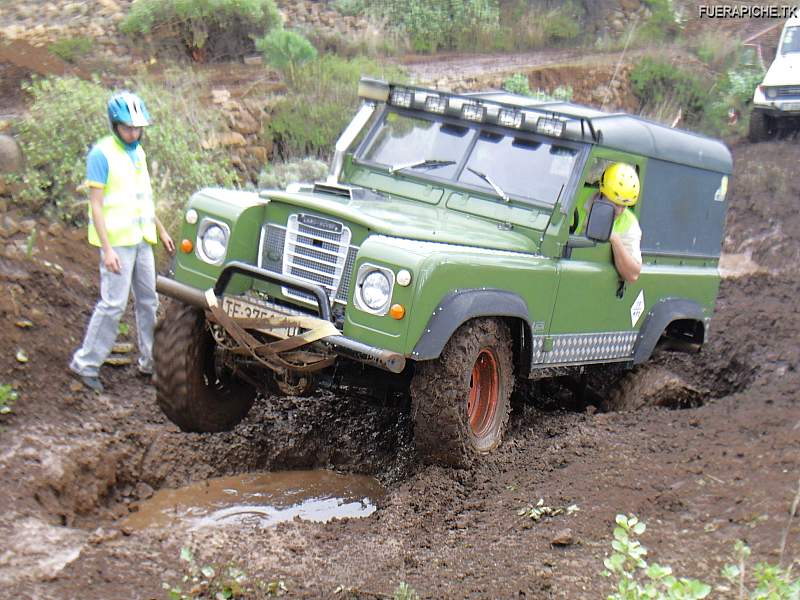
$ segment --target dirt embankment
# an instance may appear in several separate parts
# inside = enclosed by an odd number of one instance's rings
[[[796,298],[800,290],[797,198],[800,186],[793,174],[800,152],[792,141],[736,146],[725,251],[748,260],[749,274],[724,280],[710,341],[699,356],[665,354],[655,363],[687,380],[703,405],[680,411],[652,408],[632,413],[571,412],[552,408],[564,393],[557,385],[542,385],[516,397],[509,435],[500,450],[472,470],[448,470],[417,465],[410,448],[411,428],[405,397],[377,399],[355,390],[296,399],[265,398],[233,432],[211,435],[180,433],[156,410],[153,391],[128,368],[107,369],[108,394],[89,396],[69,378],[65,365],[79,341],[96,293],[96,256],[83,242],[83,233],[38,224],[37,248],[30,259],[16,251],[0,260],[0,381],[11,383],[21,393],[12,415],[4,418],[0,441],[2,533],[8,544],[0,559],[0,579],[11,598],[162,598],[161,582],[179,580],[178,547],[191,543],[207,561],[237,560],[256,580],[284,579],[292,597],[330,597],[340,584],[365,598],[391,592],[399,581],[407,581],[426,597],[599,598],[609,591],[609,582],[599,575],[616,512],[636,513],[650,525],[644,540],[654,560],[672,565],[678,573],[719,583],[719,567],[737,539],[747,539],[758,559],[787,564],[800,556],[799,525],[787,526],[787,510],[797,486],[800,426]],[[198,533],[156,530],[125,536],[119,520],[156,489],[235,472],[324,467],[377,475],[389,489],[373,517],[325,524],[295,522],[268,529],[237,527]],[[533,523],[516,512],[541,498],[550,506],[578,505],[579,512]],[[775,554],[785,531],[788,535],[784,556]],[[20,348],[29,357],[25,364],[14,358]]]

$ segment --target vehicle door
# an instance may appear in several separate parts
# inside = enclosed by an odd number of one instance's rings
[[[585,223],[591,198],[599,193],[600,178],[605,168],[615,162],[628,162],[638,170],[640,181],[644,181],[645,159],[601,149],[595,149],[587,162],[568,215],[572,215],[571,230],[564,254],[557,262],[558,290],[548,333],[542,342],[538,357],[540,364],[578,364],[624,360],[631,356],[638,329],[641,325],[645,301],[641,280],[633,284],[624,283],[615,269],[610,243],[595,243],[585,237]],[[640,207],[646,200],[646,190],[642,188],[639,201],[632,211],[638,216]]]

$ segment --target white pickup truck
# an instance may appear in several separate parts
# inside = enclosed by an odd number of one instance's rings
[[[784,26],[780,39],[776,56],[762,82],[755,90],[749,128],[749,138],[752,143],[771,138],[778,130],[781,121],[792,119],[800,120],[800,15],[789,19]]]

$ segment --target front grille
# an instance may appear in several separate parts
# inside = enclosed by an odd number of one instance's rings
[[[261,233],[264,237],[261,250],[261,268],[274,272],[282,273],[283,263],[283,254],[285,242],[285,228],[272,224],[268,224],[264,233]]]
[[[795,85],[791,86],[779,86],[777,89],[777,96],[782,98],[789,97],[800,97],[800,86]]]
[[[282,272],[323,287],[331,299],[346,303],[346,286],[342,298],[340,294],[340,285],[346,272],[345,285],[349,282],[348,260],[351,250],[354,257],[356,252],[350,247],[351,233],[350,229],[339,222],[319,217],[299,214],[294,214],[289,217],[286,229],[282,261]],[[284,295],[314,304],[317,303],[311,295],[286,288],[282,288]]]
[[[347,258],[342,277],[335,300],[346,305],[348,300],[348,292],[358,250],[358,248],[351,246],[348,251]]]

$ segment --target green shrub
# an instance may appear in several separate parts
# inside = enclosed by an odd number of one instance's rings
[[[384,21],[402,36],[407,38],[412,50],[418,52],[432,53],[438,50],[459,49],[474,49],[482,46],[481,41],[493,37],[499,28],[499,12],[496,0],[368,0],[367,10]]]
[[[554,101],[554,100],[567,102],[571,100],[573,95],[573,89],[569,86],[559,86],[549,93],[540,89],[532,90],[530,89],[527,77],[523,74],[515,73],[504,81],[502,85],[503,89],[511,93],[528,96],[541,101]]]
[[[638,600],[642,598],[657,600],[697,600],[707,597],[711,591],[711,587],[697,580],[673,577],[671,568],[654,563],[648,565],[645,559],[647,551],[636,538],[646,530],[646,526],[634,516],[617,515],[612,544],[613,552],[604,562],[605,569],[604,575],[615,580],[615,592],[607,596],[607,600]]]
[[[331,4],[335,10],[344,16],[357,16],[363,14],[366,8],[366,0],[334,0]]]
[[[198,562],[190,548],[182,547],[180,553],[183,575],[180,583],[174,584],[162,581],[162,587],[165,591],[169,600],[198,600],[219,599],[228,600],[250,598],[271,598],[285,596],[289,591],[283,580],[275,579],[267,582],[254,579],[238,566],[230,563],[223,565]]]
[[[131,35],[151,35],[168,44],[176,44],[188,50],[197,61],[208,58],[240,56],[254,50],[253,38],[261,36],[282,23],[281,16],[273,0],[137,0],[132,4],[130,12],[120,25],[122,32]]]
[[[298,67],[317,57],[317,52],[313,45],[301,34],[282,29],[275,29],[262,38],[256,40],[256,48],[262,52],[267,63],[282,72],[290,83],[294,82]]]
[[[99,138],[110,133],[105,110],[111,92],[96,82],[87,82],[73,77],[36,79],[25,88],[32,98],[29,114],[18,126],[17,136],[26,159],[25,169],[19,176],[23,185],[15,200],[25,205],[29,212],[44,213],[77,223],[85,220],[85,201],[78,203],[76,191],[85,178],[85,160],[88,148]],[[189,93],[197,84],[178,73],[171,80],[168,72],[165,85],[142,81],[128,85],[145,100],[154,123],[143,135],[143,145],[147,152],[156,200],[166,226],[176,209],[183,204],[188,196],[202,186],[217,184],[234,186],[237,177],[226,152],[202,149],[201,145],[214,131],[215,115],[191,100],[195,96]]]
[[[503,89],[510,93],[523,95],[526,96],[531,96],[532,94],[527,76],[520,73],[515,73],[502,82]]]
[[[0,387],[0,415],[8,414],[12,412],[12,406],[18,398],[18,395],[11,385],[3,384]]]
[[[649,57],[645,57],[635,65],[630,74],[630,80],[633,93],[640,102],[640,110],[645,111],[657,109],[658,105],[673,102],[683,111],[684,119],[688,125],[695,125],[701,120],[708,96],[708,92],[702,87],[698,78],[692,74],[677,67],[666,61]]]
[[[265,166],[259,175],[258,184],[259,189],[285,189],[288,184],[298,182],[305,182],[310,183],[324,179],[328,172],[328,165],[323,161],[313,158],[305,158],[282,163],[272,163]]]
[[[748,114],[750,105],[756,87],[763,79],[765,71],[756,58],[752,50],[739,52],[735,65],[721,76],[715,85],[713,101],[708,104],[705,112],[704,127],[708,132],[718,135],[728,133],[745,134],[747,126],[747,118],[742,118],[734,125],[729,125],[730,111],[735,111],[737,115],[744,116]]]
[[[614,592],[606,596],[607,600],[698,600],[708,597],[711,592],[711,586],[698,580],[673,576],[671,568],[654,563],[648,564],[645,559],[647,551],[636,538],[645,532],[647,526],[632,515],[628,516],[616,515],[611,555],[604,560],[605,570],[602,574],[614,581]],[[727,564],[722,571],[722,575],[737,591],[737,597],[742,600],[797,600],[800,596],[800,578],[793,578],[791,568],[785,569],[779,566],[766,563],[756,563],[751,574],[746,565],[752,550],[741,541],[737,541],[734,546],[734,558],[737,564]],[[721,586],[719,591],[732,591]]]
[[[637,30],[637,36],[639,43],[649,43],[661,41],[668,39],[674,39],[680,32],[680,20],[673,4],[672,0],[643,0],[651,12],[651,17]]]
[[[400,582],[393,592],[392,600],[420,600],[420,597],[415,590],[415,589],[405,582]]]
[[[271,119],[263,135],[273,138],[277,155],[284,160],[308,156],[328,158],[332,152],[334,143],[351,118],[358,105],[357,92],[358,81],[361,75],[366,75],[401,81],[405,78],[395,67],[383,67],[374,61],[364,58],[346,60],[339,57],[328,55],[309,62],[298,69],[295,80],[290,86],[289,93],[274,107]]]
[[[93,41],[90,37],[80,36],[69,38],[63,38],[52,43],[48,47],[49,51],[63,60],[71,63],[81,57],[90,53],[93,46]]]
[[[573,40],[579,36],[583,30],[581,22],[582,13],[582,9],[571,2],[566,3],[548,12],[545,16],[543,23],[543,29],[549,41],[558,42],[563,42]]]

